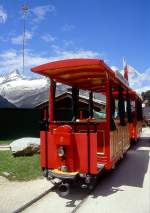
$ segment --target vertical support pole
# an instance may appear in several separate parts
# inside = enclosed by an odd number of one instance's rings
[[[50,79],[50,83],[49,94],[49,110],[48,108],[49,112],[49,127],[45,132],[45,176],[48,177],[48,154],[49,156],[48,148],[48,133],[49,129],[51,132],[52,128],[51,129],[52,125],[51,123],[53,120],[53,108],[54,92],[54,83],[53,79]]]
[[[50,121],[49,125],[49,129],[51,132],[53,124],[50,123],[53,121],[54,115],[53,110],[54,112],[54,106],[53,108],[54,102],[54,80],[52,79],[50,79],[50,83],[49,94],[49,123]],[[48,157],[49,153],[48,148],[48,130],[46,130],[45,133],[45,176],[48,177]]]
[[[54,83],[53,79],[50,79],[50,83],[49,98],[49,121],[52,122],[54,118]]]
[[[107,75],[106,84],[106,114],[107,126],[109,132],[110,130],[110,84],[108,76]]]
[[[106,139],[105,144],[105,151],[106,149],[105,153],[108,157],[109,160],[110,158],[110,84],[109,77],[107,74],[106,79],[106,122],[107,120],[106,127],[106,134],[105,141]]]
[[[76,121],[76,120],[78,116],[79,101],[79,88],[73,87],[72,88],[72,106],[73,116],[72,121]]]
[[[91,90],[89,93],[89,118],[93,118],[93,92]]]

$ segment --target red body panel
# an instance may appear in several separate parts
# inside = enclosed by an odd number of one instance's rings
[[[92,174],[96,174],[98,173],[97,164],[97,133],[91,133],[90,136],[90,173]]]
[[[86,173],[90,172],[92,174],[97,174],[97,134],[95,133],[90,133],[89,136],[90,149],[89,152],[90,156],[89,159],[90,167],[88,172],[88,137],[87,133],[74,133],[69,136],[70,140],[71,141],[66,143],[62,142],[58,142],[59,138],[57,134],[56,133],[54,134],[50,132],[46,132],[42,131],[41,134],[41,157],[42,155],[41,162],[41,167],[46,167],[46,154],[47,156],[47,167],[50,169],[54,168],[58,168],[62,165],[64,164],[68,166],[70,172],[71,171],[78,171],[82,173]],[[65,146],[66,153],[66,158],[65,160],[61,160],[57,152],[58,152],[58,148],[61,145]],[[63,139],[65,140],[63,141],[68,141],[68,134],[67,136],[67,140]],[[46,147],[46,139],[47,141],[47,150]],[[59,136],[61,137],[61,133]]]
[[[75,158],[76,161],[78,158],[78,166],[77,164],[78,171],[80,171],[82,173],[87,173],[88,171],[88,153],[87,138],[87,134],[85,133],[75,133],[74,136],[74,140],[76,148],[76,153],[77,151]]]
[[[57,167],[61,164],[60,163],[57,153],[57,147],[56,147],[54,135],[50,132],[48,132],[48,147],[47,151],[48,159],[48,167],[49,169],[54,168],[59,168]]]

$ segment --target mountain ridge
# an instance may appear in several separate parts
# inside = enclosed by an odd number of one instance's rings
[[[40,77],[42,78],[31,78],[24,76],[17,70],[14,70],[2,76],[0,76],[0,93],[1,99],[4,99],[6,104],[6,109],[8,102],[11,107],[11,104],[19,108],[33,108],[40,104],[48,99],[48,93],[49,83],[47,79],[47,78]],[[0,108],[4,108],[5,107],[4,100],[2,105],[0,102]]]

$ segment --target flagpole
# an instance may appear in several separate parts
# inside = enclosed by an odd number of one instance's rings
[[[26,17],[28,10],[28,6],[27,5],[23,5],[22,7],[23,17],[23,37],[22,52],[22,65],[23,73],[24,75],[25,65],[25,40],[26,26]]]
[[[129,80],[128,77],[128,68],[126,60],[123,58],[123,66],[124,74],[124,78],[128,81]]]

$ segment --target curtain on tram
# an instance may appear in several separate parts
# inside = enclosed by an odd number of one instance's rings
[[[125,106],[123,94],[123,90],[120,86],[119,88],[118,101],[118,109],[119,113],[120,123],[121,126],[125,126],[126,125],[125,122]]]
[[[142,110],[142,103],[138,98],[136,101],[136,113],[137,121],[139,121],[143,119]]]
[[[112,93],[112,83],[110,80],[110,130],[115,130],[116,128],[116,126],[113,117],[114,119],[115,111],[115,100]]]
[[[130,96],[128,92],[127,93],[127,110],[128,122],[131,123],[132,123],[132,118],[131,109],[131,105]]]

